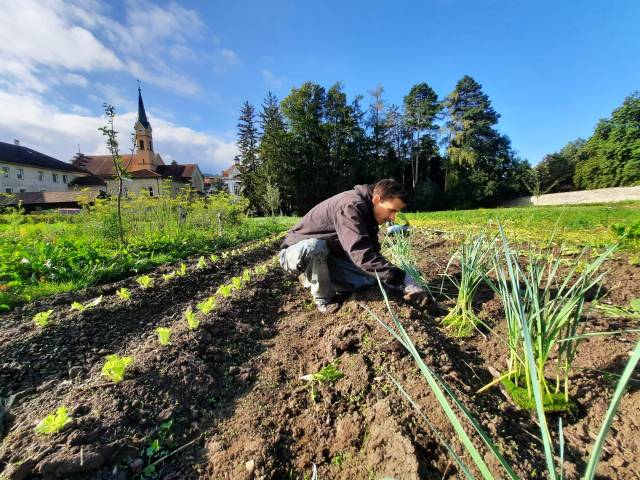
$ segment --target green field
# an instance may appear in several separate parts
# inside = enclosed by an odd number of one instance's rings
[[[417,227],[456,233],[474,232],[487,229],[497,232],[498,221],[503,225],[508,236],[519,241],[529,241],[542,244],[551,241],[577,247],[605,247],[621,240],[622,229],[626,229],[629,234],[622,243],[621,247],[635,252],[640,251],[640,202],[620,202],[622,203],[534,207],[508,208],[408,213],[406,217],[410,224]]]

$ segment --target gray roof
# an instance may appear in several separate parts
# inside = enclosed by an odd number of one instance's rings
[[[35,167],[51,169],[74,172],[86,172],[77,168],[70,164],[23,146],[2,142],[0,142],[0,162],[6,163],[26,165]]]

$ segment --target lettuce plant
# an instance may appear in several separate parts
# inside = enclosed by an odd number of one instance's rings
[[[100,304],[102,300],[103,296],[100,296],[85,304],[75,301],[71,304],[71,310],[76,310],[80,312],[84,311],[88,308],[94,307]]]
[[[187,268],[185,263],[181,263],[180,266],[175,272],[178,276],[185,276],[187,273]]]
[[[123,300],[127,300],[131,298],[131,295],[130,290],[124,287],[123,287],[116,291],[116,295]]]
[[[204,256],[200,256],[196,266],[196,269],[200,270],[206,268],[207,264]]]
[[[242,277],[238,276],[237,277],[233,277],[231,280],[231,285],[233,289],[237,290],[241,289],[242,285]]]
[[[167,274],[163,274],[162,277],[164,281],[168,281],[172,279],[176,276],[176,272],[174,271],[171,272]]]
[[[152,288],[154,283],[152,278],[150,276],[146,275],[143,275],[139,277],[136,280],[142,289]]]
[[[250,281],[251,277],[251,273],[249,269],[244,269],[242,276],[242,281],[245,282],[245,283]]]
[[[115,383],[122,381],[127,368],[133,361],[133,357],[121,357],[116,354],[111,354],[106,357],[106,361],[100,373]]]
[[[56,433],[62,430],[71,420],[65,407],[58,407],[55,413],[49,415],[39,422],[34,430],[38,433],[47,435]]]
[[[202,302],[198,304],[196,308],[204,314],[207,314],[211,312],[217,306],[217,302],[216,298],[212,296],[213,297],[209,297]]]
[[[168,345],[170,342],[170,340],[172,332],[170,328],[164,327],[159,327],[155,329],[158,335],[159,341],[161,345]]]
[[[233,289],[234,288],[232,284],[227,284],[229,285],[223,285],[218,288],[216,292],[216,295],[221,295],[226,298],[230,296],[231,296]]]
[[[185,318],[187,321],[188,325],[191,330],[197,329],[199,326],[200,322],[197,317],[197,314],[193,311],[191,307],[188,307],[184,314]]]
[[[49,319],[52,313],[53,313],[53,309],[37,313],[33,318],[33,320],[38,326],[42,327],[46,327],[49,323]]]

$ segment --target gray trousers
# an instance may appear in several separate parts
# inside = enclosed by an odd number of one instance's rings
[[[349,260],[331,255],[325,241],[318,239],[305,239],[279,252],[279,258],[280,264],[284,270],[290,273],[304,273],[304,287],[310,289],[316,304],[328,304],[338,292],[352,292],[368,288],[377,284],[376,279],[362,270]]]

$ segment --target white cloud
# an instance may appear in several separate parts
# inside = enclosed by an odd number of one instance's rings
[[[0,90],[0,103],[3,107],[0,111],[0,140],[9,142],[16,138],[21,140],[21,144],[62,160],[69,160],[76,152],[79,144],[83,152],[89,154],[106,154],[105,140],[97,129],[105,123],[104,117],[88,115],[86,112],[66,113],[53,106],[46,104],[36,95],[27,93],[21,94],[10,93]],[[174,159],[180,163],[198,163],[202,171],[215,173],[229,166],[237,152],[237,148],[233,139],[197,130],[176,124],[160,117],[149,116],[153,127],[156,150],[168,162]],[[128,111],[116,117],[115,127],[120,133],[121,152],[126,152],[130,143],[130,137],[137,115],[136,111]]]

